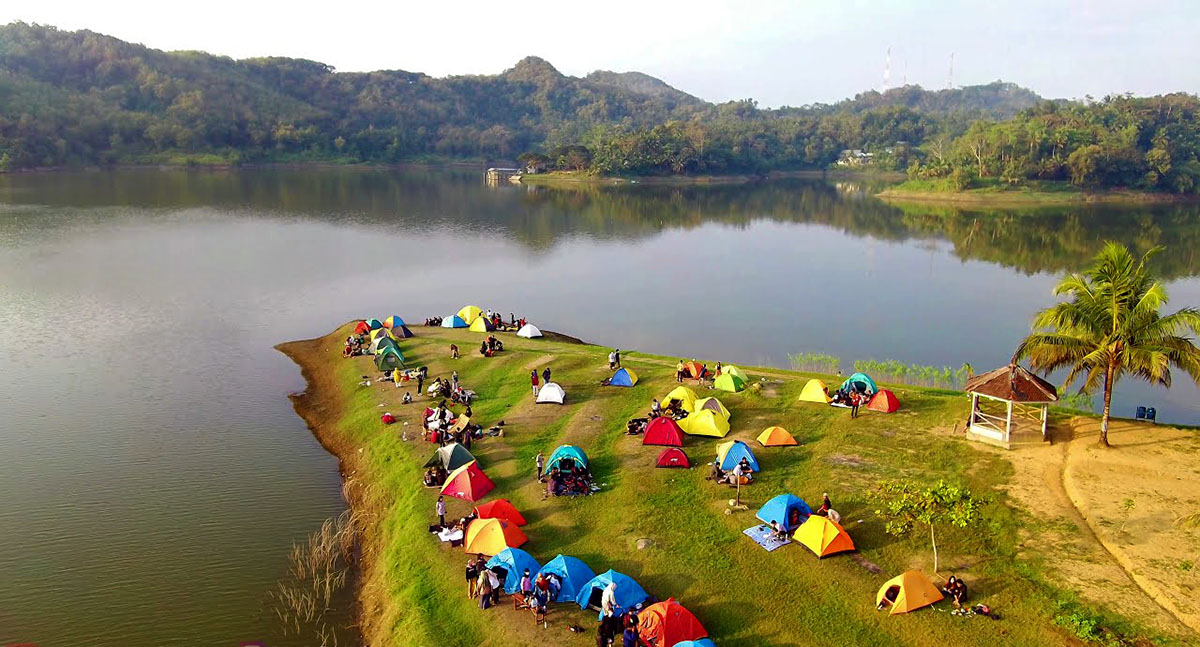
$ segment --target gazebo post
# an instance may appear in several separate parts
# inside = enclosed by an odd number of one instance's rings
[[[1048,404],[1043,404],[1041,414],[1041,430],[1044,441],[1047,435],[1048,411]]]
[[[978,410],[978,394],[973,392],[971,394],[971,409],[968,421],[968,428],[972,427],[976,420],[976,413]]]
[[[1005,437],[1004,439],[1006,443],[1011,442],[1011,430],[1013,410],[1014,405],[1012,400],[1007,400],[1007,412],[1005,433]]]

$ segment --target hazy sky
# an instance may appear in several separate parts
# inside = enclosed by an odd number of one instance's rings
[[[891,85],[916,82],[928,88],[945,88],[953,51],[955,85],[984,83],[999,79],[1017,82],[1046,96],[1074,98],[1118,93],[1151,94],[1173,91],[1200,92],[1200,0],[993,1],[767,0],[665,2],[612,0],[588,3],[530,0],[507,2],[415,1],[271,2],[216,0],[192,3],[74,0],[5,0],[0,3],[0,24],[15,20],[97,31],[160,49],[197,49],[236,57],[278,55],[316,59],[344,71],[400,69],[438,75],[500,72],[530,53],[545,58],[566,74],[579,75],[598,69],[643,71],[712,102],[753,97],[766,107],[834,101],[883,84],[886,52],[891,47]]]

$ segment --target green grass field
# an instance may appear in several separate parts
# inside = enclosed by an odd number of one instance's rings
[[[687,470],[653,468],[659,450],[624,434],[627,419],[646,413],[650,400],[674,387],[674,359],[627,353],[622,360],[642,378],[633,388],[604,387],[608,348],[503,335],[506,351],[491,359],[475,353],[482,334],[414,326],[415,337],[400,343],[410,366],[428,365],[431,379],[457,371],[463,384],[479,393],[474,419],[487,427],[504,419],[505,436],[478,441],[470,448],[497,487],[485,500],[503,497],[513,502],[529,521],[525,549],[543,563],[560,553],[580,557],[598,573],[611,568],[628,574],[659,599],[674,597],[696,614],[719,646],[810,645],[1078,645],[1074,620],[1097,621],[1140,644],[1151,644],[1138,624],[1078,604],[1071,592],[1056,588],[1037,555],[1021,548],[1023,538],[1040,529],[1008,504],[1003,489],[1013,471],[999,451],[977,448],[949,430],[966,415],[967,401],[959,393],[893,386],[902,408],[894,414],[866,413],[852,421],[847,410],[796,401],[807,377],[790,371],[744,368],[760,387],[733,395],[697,387],[699,395],[717,394],[732,413],[730,438],[750,442],[764,470],[741,495],[751,510],[725,514],[733,490],[704,479],[719,439],[686,437],[684,449],[697,467]],[[436,447],[417,438],[424,397],[407,406],[398,404],[404,391],[387,384],[358,385],[361,374],[378,375],[368,358],[341,359],[339,340],[348,335],[348,325],[319,341],[287,344],[282,348],[305,367],[312,389],[328,389],[325,424],[311,411],[307,416],[324,442],[342,457],[347,478],[363,488],[371,526],[363,588],[364,637],[370,645],[477,645],[594,644],[594,614],[572,605],[552,606],[549,629],[534,628],[532,617],[507,605],[481,612],[465,595],[463,576],[465,556],[428,533],[437,492],[421,486],[422,465]],[[942,579],[954,572],[967,578],[973,601],[989,604],[1003,616],[1000,621],[950,616],[948,603],[893,618],[874,610],[875,591],[885,580],[909,568],[933,568],[927,533],[900,539],[886,534],[868,498],[874,484],[901,476],[929,484],[940,479],[965,484],[990,499],[979,526],[965,531],[939,531]],[[788,491],[816,504],[828,491],[859,551],[820,560],[796,543],[768,553],[740,533],[757,522],[753,512],[769,498]],[[601,492],[588,497],[543,500],[543,487],[533,481],[534,457],[567,442],[585,449]],[[534,405],[527,374],[548,364],[568,395],[566,405]],[[762,449],[752,440],[768,425],[790,429],[802,446]],[[466,515],[472,504],[450,499],[450,516]],[[389,427],[378,421],[385,409],[403,421]],[[461,360],[448,359],[451,341],[464,349]],[[570,623],[587,627],[588,635],[568,633]],[[634,547],[642,537],[654,542],[647,550]]]

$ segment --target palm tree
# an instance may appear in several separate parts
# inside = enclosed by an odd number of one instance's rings
[[[1200,384],[1200,351],[1186,334],[1196,335],[1200,329],[1200,310],[1187,308],[1162,316],[1158,310],[1169,301],[1165,289],[1149,270],[1146,263],[1161,247],[1153,248],[1140,259],[1135,259],[1124,245],[1108,241],[1084,274],[1068,274],[1054,289],[1055,296],[1066,295],[1068,299],[1038,313],[1033,320],[1033,333],[1020,343],[1013,361],[1028,358],[1034,370],[1046,372],[1068,367],[1064,388],[1082,375],[1081,392],[1093,392],[1101,384],[1103,389],[1103,409],[1099,444],[1106,447],[1113,388],[1127,374],[1166,388],[1171,387],[1171,367],[1182,370]]]

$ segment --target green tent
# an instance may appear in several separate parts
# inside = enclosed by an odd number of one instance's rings
[[[840,389],[846,391],[853,389],[866,394],[871,395],[879,391],[878,387],[871,377],[861,372],[856,372],[843,382]]]
[[[378,338],[370,345],[369,349],[372,354],[378,355],[388,348],[396,348],[398,351],[398,347],[395,341],[385,335]]]
[[[744,378],[739,377],[733,373],[724,372],[714,380],[714,388],[730,392],[738,392],[746,389],[746,382]]]
[[[588,459],[585,453],[578,447],[571,445],[561,445],[550,456],[546,464],[546,470],[548,471],[558,466],[561,461],[569,459],[577,463],[585,469],[588,467]]]
[[[474,456],[462,445],[458,443],[452,443],[436,450],[433,456],[425,463],[424,467],[433,467],[440,464],[448,471],[452,471],[474,460]]]
[[[376,355],[374,360],[377,368],[381,371],[390,371],[404,366],[404,358],[398,349],[394,347],[389,347],[382,352]]]

